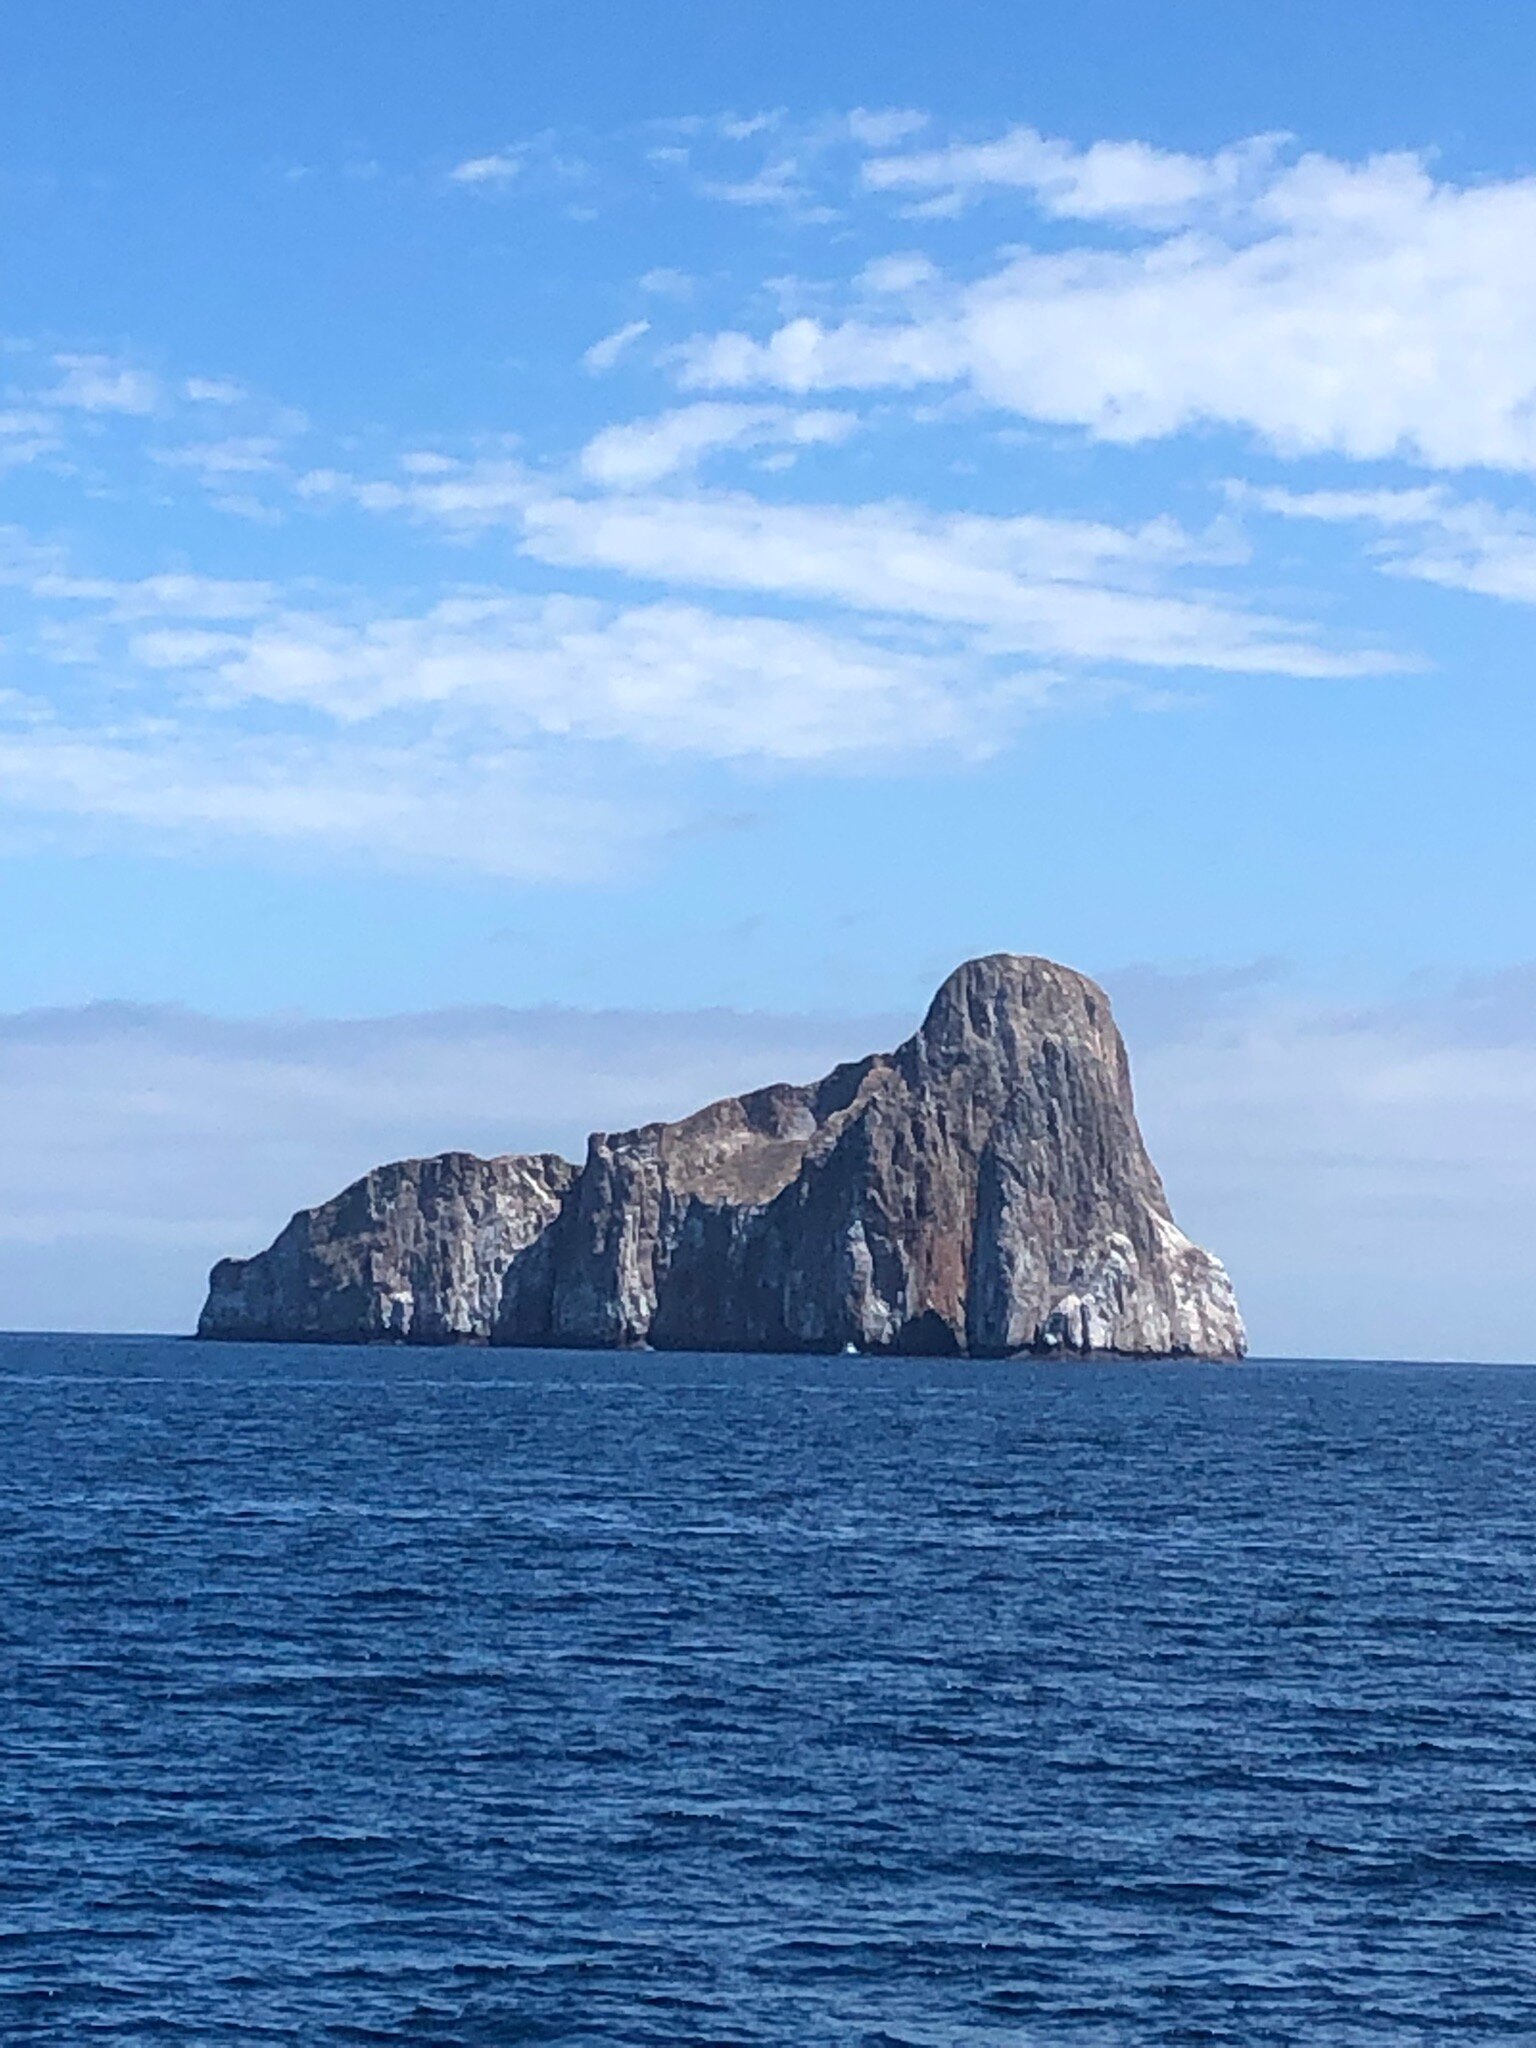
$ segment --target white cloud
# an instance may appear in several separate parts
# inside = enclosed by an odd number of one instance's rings
[[[1286,517],[1375,528],[1372,557],[1385,572],[1509,601],[1536,604],[1536,515],[1501,508],[1482,500],[1457,500],[1442,488],[1293,491],[1235,485],[1236,500]]]
[[[57,447],[58,439],[53,419],[47,414],[33,410],[0,410],[0,468],[16,467],[37,459]]]
[[[525,880],[584,880],[610,870],[619,849],[656,830],[654,814],[643,820],[602,799],[553,789],[546,769],[516,752],[479,751],[473,761],[431,744],[356,746],[169,728],[164,721],[144,720],[111,728],[77,729],[43,725],[0,731],[0,774],[12,829],[23,819],[73,821],[69,844],[78,851],[84,830],[111,843],[124,832],[153,849],[182,853],[190,846],[278,848],[406,868],[454,867]]]
[[[1284,516],[1342,523],[1367,520],[1388,526],[1415,526],[1438,519],[1452,502],[1441,487],[1354,489],[1327,489],[1299,492],[1284,488],[1261,487],[1235,481],[1228,485],[1229,496],[1238,504],[1249,505]]]
[[[694,280],[688,273],[675,268],[660,266],[648,270],[637,280],[641,289],[653,295],[683,299],[691,296],[694,289]]]
[[[274,526],[284,523],[284,513],[252,492],[226,491],[213,491],[210,496],[210,504],[214,509],[254,524]]]
[[[424,471],[415,465],[404,465],[407,481],[359,478],[334,469],[315,469],[296,478],[294,488],[301,501],[343,501],[375,513],[403,512],[453,528],[469,530],[514,518],[538,488],[526,469],[512,458],[492,458],[473,463],[448,462]]]
[[[907,324],[848,321],[832,327],[804,315],[788,321],[762,342],[737,329],[694,338],[677,353],[684,388],[740,389],[763,385],[800,393],[832,389],[910,389],[926,383],[960,382],[968,372],[965,332],[948,306],[943,317]]]
[[[681,358],[684,383],[717,390],[767,386],[798,393],[960,384],[1000,409],[1129,444],[1219,423],[1249,431],[1286,456],[1334,451],[1360,460],[1403,456],[1430,467],[1536,468],[1536,273],[1527,256],[1536,234],[1536,179],[1465,185],[1436,181],[1418,158],[1398,154],[1352,164],[1314,155],[1258,174],[1258,161],[1228,152],[1212,159],[1095,156],[1096,147],[1070,156],[1050,203],[1059,213],[1104,219],[1198,204],[1241,157],[1236,196],[1202,228],[1157,234],[1128,248],[1086,243],[1048,253],[1016,250],[990,277],[949,286],[911,320],[791,320],[763,339],[732,331],[697,338]],[[891,159],[885,179],[933,177],[941,166],[935,159]]]
[[[61,600],[101,605],[113,619],[130,621],[151,617],[165,617],[224,620],[249,618],[270,609],[277,595],[273,585],[259,580],[211,578],[186,572],[167,572],[131,580],[79,577],[52,566],[32,574],[29,585],[32,595],[43,600]]]
[[[650,323],[642,318],[624,324],[599,340],[586,350],[582,358],[585,369],[595,374],[609,371],[632,345],[650,331]]]
[[[1052,659],[1304,675],[1370,673],[1389,665],[1380,654],[1329,651],[1291,623],[1206,599],[1132,588],[1138,576],[1184,563],[1230,558],[1226,541],[1196,540],[1165,520],[1128,530],[1084,521],[930,513],[897,503],[847,507],[772,505],[737,492],[688,497],[532,498],[523,508],[525,550],[551,564],[601,567],[670,583],[752,591],[966,630],[987,647]]]
[[[519,158],[509,153],[497,152],[462,161],[448,172],[450,181],[462,185],[476,186],[489,185],[505,185],[518,176],[522,167]]]
[[[716,127],[720,136],[729,141],[744,141],[774,130],[783,123],[784,109],[763,110],[749,116],[726,115],[719,118]]]
[[[993,186],[1028,191],[1045,212],[1064,218],[1163,221],[1179,219],[1195,206],[1235,195],[1268,164],[1282,137],[1258,137],[1210,156],[1195,156],[1134,141],[1098,141],[1083,150],[1027,127],[1016,127],[997,139],[979,144],[956,144],[922,154],[876,157],[861,167],[864,184],[879,190],[934,190],[963,196]]]
[[[1163,517],[1130,528],[1072,518],[937,513],[897,501],[847,506],[776,504],[739,492],[649,493],[644,489],[598,498],[563,495],[517,464],[495,463],[407,483],[365,482],[324,471],[299,481],[304,495],[345,497],[376,512],[401,511],[460,530],[504,522],[518,532],[523,553],[554,566],[607,570],[673,587],[748,591],[780,601],[820,603],[879,622],[919,621],[944,633],[953,658],[1019,655],[1047,661],[1302,676],[1381,674],[1414,665],[1378,649],[1327,646],[1306,624],[1245,607],[1239,600],[1166,588],[1173,573],[1196,567],[1232,567],[1247,558],[1239,538],[1221,527],[1196,536]],[[692,436],[720,447],[724,424],[689,408],[680,427],[667,418],[598,436],[591,462],[608,482],[676,467]],[[812,426],[814,434],[841,432],[841,421]]]
[[[895,108],[878,110],[855,108],[847,116],[848,133],[857,144],[872,149],[889,149],[929,125],[929,115],[916,110]]]
[[[146,415],[156,410],[161,398],[159,381],[148,372],[116,363],[105,355],[61,354],[54,357],[54,366],[63,373],[59,382],[46,394],[47,403],[88,411]]]
[[[596,435],[581,452],[581,469],[590,480],[604,488],[625,490],[648,486],[696,464],[712,452],[765,445],[792,448],[839,443],[858,427],[857,415],[842,411],[702,402],[649,418],[612,426]]]
[[[245,387],[234,379],[224,378],[190,377],[183,382],[183,395],[189,402],[231,405],[244,401],[249,395]]]
[[[360,626],[290,614],[239,632],[163,626],[136,635],[131,656],[148,669],[179,673],[216,705],[252,700],[316,711],[350,724],[404,712],[431,711],[444,729],[497,731],[510,737],[621,744],[660,754],[800,764],[853,764],[948,750],[976,753],[997,745],[1044,692],[1044,684],[844,632],[771,618],[722,616],[677,602],[620,608],[564,597],[537,602],[467,596],[442,602],[422,616],[382,619]]]
[[[799,162],[792,155],[772,159],[747,178],[706,181],[702,188],[706,196],[735,205],[749,207],[796,206],[808,197],[808,189]]]
[[[280,443],[272,437],[245,436],[152,450],[153,459],[165,467],[192,469],[205,479],[214,480],[237,476],[269,473],[279,468]]]
[[[883,294],[901,295],[934,282],[940,274],[933,262],[920,252],[903,252],[872,260],[858,275],[857,283],[867,290]]]

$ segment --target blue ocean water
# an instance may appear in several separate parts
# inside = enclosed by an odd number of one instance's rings
[[[751,2044],[1442,2044],[1536,2040],[1536,1370],[1391,1365],[1058,1366],[220,1347],[150,1339],[0,1340],[0,2041],[70,2043]]]

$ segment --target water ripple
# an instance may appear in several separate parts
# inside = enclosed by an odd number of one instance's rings
[[[329,2044],[985,2048],[1529,2043],[1536,2035],[1536,1371],[1439,1367],[1109,1368],[241,1349],[139,1339],[0,1339],[0,1676],[0,2039],[42,2043]]]

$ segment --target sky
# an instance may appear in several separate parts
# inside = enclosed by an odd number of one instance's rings
[[[1147,1134],[1184,1227],[1228,1258],[1259,1350],[1294,1355],[1536,1357],[1536,838],[1529,655],[1536,576],[1536,155],[1528,109],[1536,14],[1519,4],[884,4],[482,4],[57,0],[0,22],[0,1327],[186,1328],[208,1267],[388,1155],[557,1145],[892,1043],[959,959],[994,949],[1050,954],[1102,980],[1126,1030]]]

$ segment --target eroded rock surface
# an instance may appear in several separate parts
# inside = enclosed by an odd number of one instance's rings
[[[919,1031],[892,1054],[869,1057],[808,1086],[780,1085],[716,1103],[679,1122],[592,1137],[582,1169],[548,1158],[477,1161],[462,1153],[380,1170],[321,1209],[298,1215],[268,1253],[216,1267],[202,1335],[403,1337],[427,1343],[481,1337],[508,1344],[895,1352],[1241,1356],[1245,1334],[1223,1266],[1178,1231],[1136,1125],[1126,1055],[1103,992],[1079,974],[1041,959],[998,954],[966,964],[943,985]]]
[[[381,1166],[317,1208],[298,1212],[268,1250],[248,1259],[224,1259],[214,1267],[198,1333],[201,1337],[309,1341],[404,1341],[427,1344],[486,1341],[490,1335],[508,1265],[555,1217],[576,1169],[554,1155],[517,1155],[488,1159],[454,1152]]]

